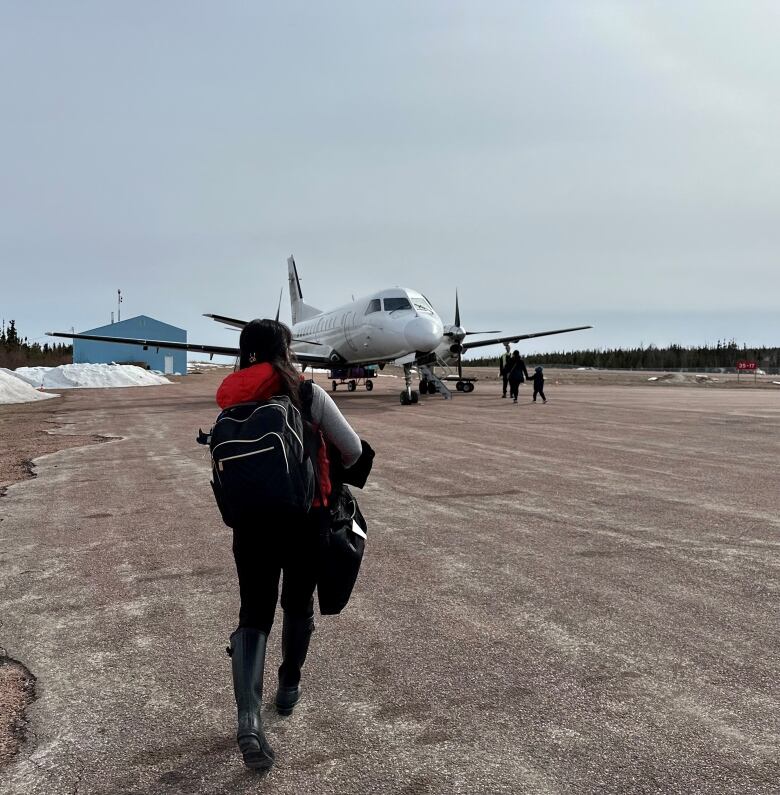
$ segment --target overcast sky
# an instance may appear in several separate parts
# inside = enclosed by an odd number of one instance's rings
[[[514,333],[596,321],[610,310],[625,310],[625,329],[595,330],[587,344],[637,343],[632,315],[690,316],[689,341],[706,336],[693,311],[730,312],[723,336],[747,337],[751,322],[766,344],[779,344],[780,248],[780,7],[774,2],[401,2],[39,2],[0,2],[0,315],[13,318],[30,338],[56,327],[86,329],[108,322],[118,287],[124,292],[123,316],[144,313],[188,329],[190,341],[226,344],[237,337],[200,316],[205,311],[244,317],[274,315],[280,286],[285,285],[282,318],[289,317],[285,256],[295,253],[308,302],[326,308],[381,287],[399,284],[425,292],[447,323],[458,286],[464,319]],[[584,344],[570,337],[555,346]]]

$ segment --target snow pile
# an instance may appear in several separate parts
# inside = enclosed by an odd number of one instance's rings
[[[55,367],[21,367],[16,369],[15,375],[30,385],[37,388],[42,386],[47,389],[93,388],[143,386],[149,386],[171,383],[163,376],[154,374],[138,366],[113,364],[71,364]]]
[[[215,363],[210,361],[190,361],[187,368],[189,373],[228,369],[233,369],[234,365],[230,364]]]
[[[660,376],[650,376],[647,380],[651,382],[663,381],[672,380],[683,380],[680,378],[675,378],[675,376],[679,376],[679,374],[667,373]]]
[[[11,404],[29,402],[46,399],[59,396],[58,395],[39,392],[28,383],[15,375],[14,372],[4,368],[0,368],[0,404]]]
[[[670,381],[677,383],[703,383],[716,382],[720,379],[704,374],[686,374],[678,372],[669,373],[665,373],[659,376],[653,376],[646,379],[651,382]]]

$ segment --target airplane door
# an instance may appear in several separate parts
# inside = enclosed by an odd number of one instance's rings
[[[355,340],[356,312],[348,312],[344,314],[343,329],[346,341],[349,347],[352,352],[357,352],[358,349]]]

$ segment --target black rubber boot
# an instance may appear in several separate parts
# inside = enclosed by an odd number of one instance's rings
[[[274,753],[267,741],[263,730],[260,712],[262,702],[263,680],[267,635],[257,629],[239,628],[230,637],[230,649],[235,697],[238,715],[237,740],[246,767],[256,770],[269,770],[274,761]]]
[[[299,702],[301,693],[300,685],[301,671],[306,658],[310,640],[314,627],[314,620],[312,616],[303,619],[290,617],[285,611],[283,621],[282,643],[283,661],[279,669],[279,684],[275,702],[278,713],[285,716],[291,714],[295,706]]]

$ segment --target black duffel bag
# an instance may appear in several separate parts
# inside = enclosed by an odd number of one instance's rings
[[[356,500],[347,486],[343,484],[337,493],[331,495],[330,518],[330,525],[324,529],[317,588],[320,611],[322,615],[334,615],[340,613],[348,602],[357,579],[365,547],[366,522]]]
[[[332,457],[331,473],[334,479],[329,508],[329,524],[323,532],[317,590],[321,615],[332,615],[340,613],[348,602],[357,579],[365,547],[367,524],[356,500],[345,481],[362,488],[370,472],[375,452],[368,443],[363,441],[363,452],[359,461],[352,467],[345,469],[332,463],[339,460],[337,455]]]

